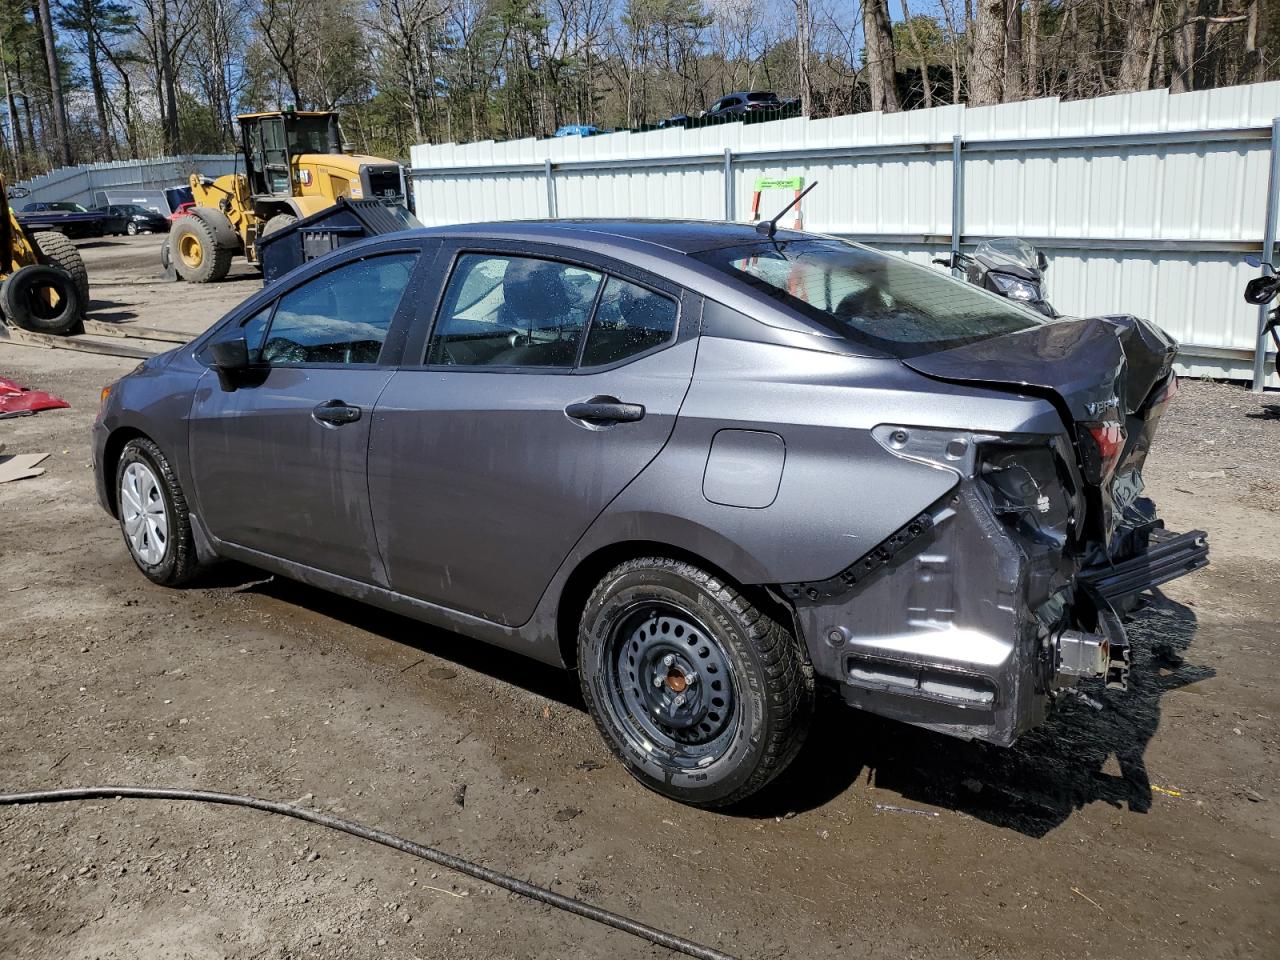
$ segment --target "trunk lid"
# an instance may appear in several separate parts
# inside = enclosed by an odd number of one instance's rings
[[[1101,420],[1106,412],[1116,410],[1125,370],[1125,354],[1111,326],[1095,320],[1074,320],[1049,323],[935,353],[903,359],[905,364],[918,372],[942,380],[993,387],[1049,397],[1066,417],[1069,428],[1073,421]]]
[[[903,359],[904,365],[936,379],[1047,397],[1059,411],[1076,447],[1077,465],[1092,491],[1089,511],[1096,519],[1092,538],[1112,556],[1130,553],[1141,545],[1133,536],[1155,523],[1154,510],[1139,499],[1142,491],[1141,468],[1168,395],[1176,343],[1156,326],[1133,316],[1121,315],[1057,321],[932,354]],[[1091,431],[1105,424],[1123,430],[1122,448],[1101,465]]]
[[[1048,396],[1071,421],[1092,422],[1116,419],[1138,412],[1156,387],[1169,375],[1176,352],[1176,343],[1156,326],[1135,317],[1121,315],[1083,319],[1061,320],[939,352],[903,359],[903,363],[920,373],[939,379]]]

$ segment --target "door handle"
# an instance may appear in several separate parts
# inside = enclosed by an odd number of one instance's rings
[[[572,419],[598,425],[612,425],[618,423],[638,422],[645,416],[645,407],[640,404],[620,402],[617,398],[608,396],[596,396],[587,401],[572,403],[565,408],[566,415]]]
[[[339,399],[333,399],[314,406],[312,414],[313,418],[319,422],[335,426],[339,426],[359,421],[362,415],[361,407],[350,405]]]

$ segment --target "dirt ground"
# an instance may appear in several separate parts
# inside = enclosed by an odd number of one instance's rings
[[[135,570],[115,525],[95,503],[87,437],[101,388],[136,362],[0,343],[0,375],[66,396],[73,407],[0,423],[8,453],[50,451],[44,476],[0,486],[0,792],[88,784],[195,786],[301,802],[420,840],[745,957],[1280,958],[1280,465],[1280,396],[1257,398],[1238,386],[1187,382],[1166,419],[1147,476],[1170,527],[1210,531],[1212,566],[1167,588],[1133,623],[1136,660],[1130,692],[1106,695],[1101,713],[1073,701],[1011,751],[966,744],[823,704],[806,750],[786,775],[747,809],[719,814],[681,807],[642,789],[607,755],[568,675],[362,605],[236,567],[185,591],[154,587]],[[0,809],[0,958],[405,958],[662,957],[666,951],[357,839],[253,811],[143,800]],[[256,287],[253,277],[208,287],[150,283],[158,239],[86,243],[97,317],[198,331]]]

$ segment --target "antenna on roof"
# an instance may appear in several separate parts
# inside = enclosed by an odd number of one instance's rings
[[[793,200],[776,215],[773,219],[756,223],[756,232],[772,240],[776,232],[778,222],[784,215],[801,202],[804,197],[817,186],[819,182],[815,181],[795,196]]]

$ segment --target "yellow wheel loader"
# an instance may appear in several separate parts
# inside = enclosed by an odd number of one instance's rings
[[[235,255],[243,254],[251,263],[258,263],[257,239],[334,204],[340,198],[377,199],[391,206],[405,203],[404,173],[398,164],[381,158],[343,153],[336,112],[288,111],[239,115],[245,170],[211,179],[195,174],[189,179],[195,206],[174,222],[164,254],[180,278],[189,282],[209,282],[224,279]]]
[[[87,271],[78,249],[67,237],[57,232],[29,231],[15,216],[9,204],[10,195],[17,199],[29,195],[25,188],[15,187],[11,194],[0,177],[0,310],[3,314],[3,322],[36,332],[63,335],[81,331],[84,311],[89,304],[89,287]]]

